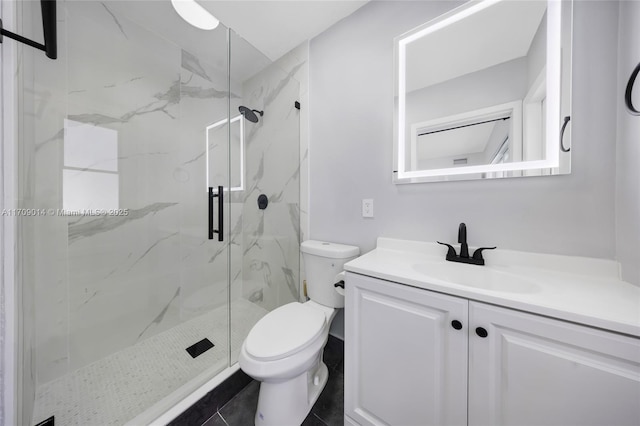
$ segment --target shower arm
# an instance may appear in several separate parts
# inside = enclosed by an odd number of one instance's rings
[[[51,59],[57,59],[57,34],[56,11],[56,0],[40,0],[41,6],[44,40],[44,44],[39,43],[14,33],[3,28],[2,20],[0,18],[0,43],[3,43],[3,36],[10,38],[38,49],[44,51],[47,57]]]

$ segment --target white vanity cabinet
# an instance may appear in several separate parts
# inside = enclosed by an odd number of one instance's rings
[[[640,425],[640,339],[576,324],[352,273],[348,273],[346,283],[345,372],[345,424],[357,425],[421,426],[426,425]],[[462,328],[455,329],[451,321],[460,321]]]
[[[477,302],[469,302],[469,425],[640,425],[640,339],[630,337],[567,322]],[[479,326],[488,332],[485,338],[479,337],[475,330]]]
[[[345,401],[346,425],[351,420],[360,425],[428,425],[465,424],[467,419],[467,371],[468,337],[467,329],[468,305],[467,300],[418,289],[360,275],[348,273],[346,282],[345,373]],[[458,331],[449,324],[458,320],[463,327]]]

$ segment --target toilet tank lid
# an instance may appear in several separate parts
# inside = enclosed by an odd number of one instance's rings
[[[337,259],[354,257],[359,255],[359,247],[334,243],[320,241],[308,240],[301,243],[301,251],[305,253],[330,258],[335,258]]]

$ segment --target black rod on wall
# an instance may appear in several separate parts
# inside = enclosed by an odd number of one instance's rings
[[[512,117],[507,116],[507,117],[498,118],[469,124],[463,125],[458,126],[444,129],[420,133],[416,136],[422,136],[441,132],[453,130],[472,126],[484,124],[492,122],[508,120]]]
[[[0,18],[0,44],[4,36],[38,49],[44,51],[47,57],[51,59],[57,59],[57,34],[56,11],[56,0],[40,0],[42,16],[44,41],[44,45],[4,29],[2,24],[2,20]]]

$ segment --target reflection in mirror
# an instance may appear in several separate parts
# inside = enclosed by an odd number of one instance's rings
[[[211,182],[224,182],[226,179],[223,173],[228,168],[227,163],[226,153],[216,152],[216,148],[224,147],[227,136],[227,132],[230,132],[229,157],[230,165],[230,191],[244,191],[244,121],[241,114],[231,118],[231,130],[228,129],[229,120],[225,119],[221,120],[206,127],[206,175],[206,187],[211,186]],[[224,190],[228,192],[229,188],[225,187]]]
[[[468,3],[397,38],[396,43],[397,83],[395,124],[396,132],[394,180],[399,183],[462,179],[528,176],[570,172],[569,154],[559,151],[559,128],[561,115],[569,115],[570,37],[570,5],[565,2],[486,0]]]
[[[497,164],[521,160],[521,105],[518,101],[500,105],[444,118],[411,125],[411,148],[408,152],[407,163],[411,170],[425,170],[488,164]]]

